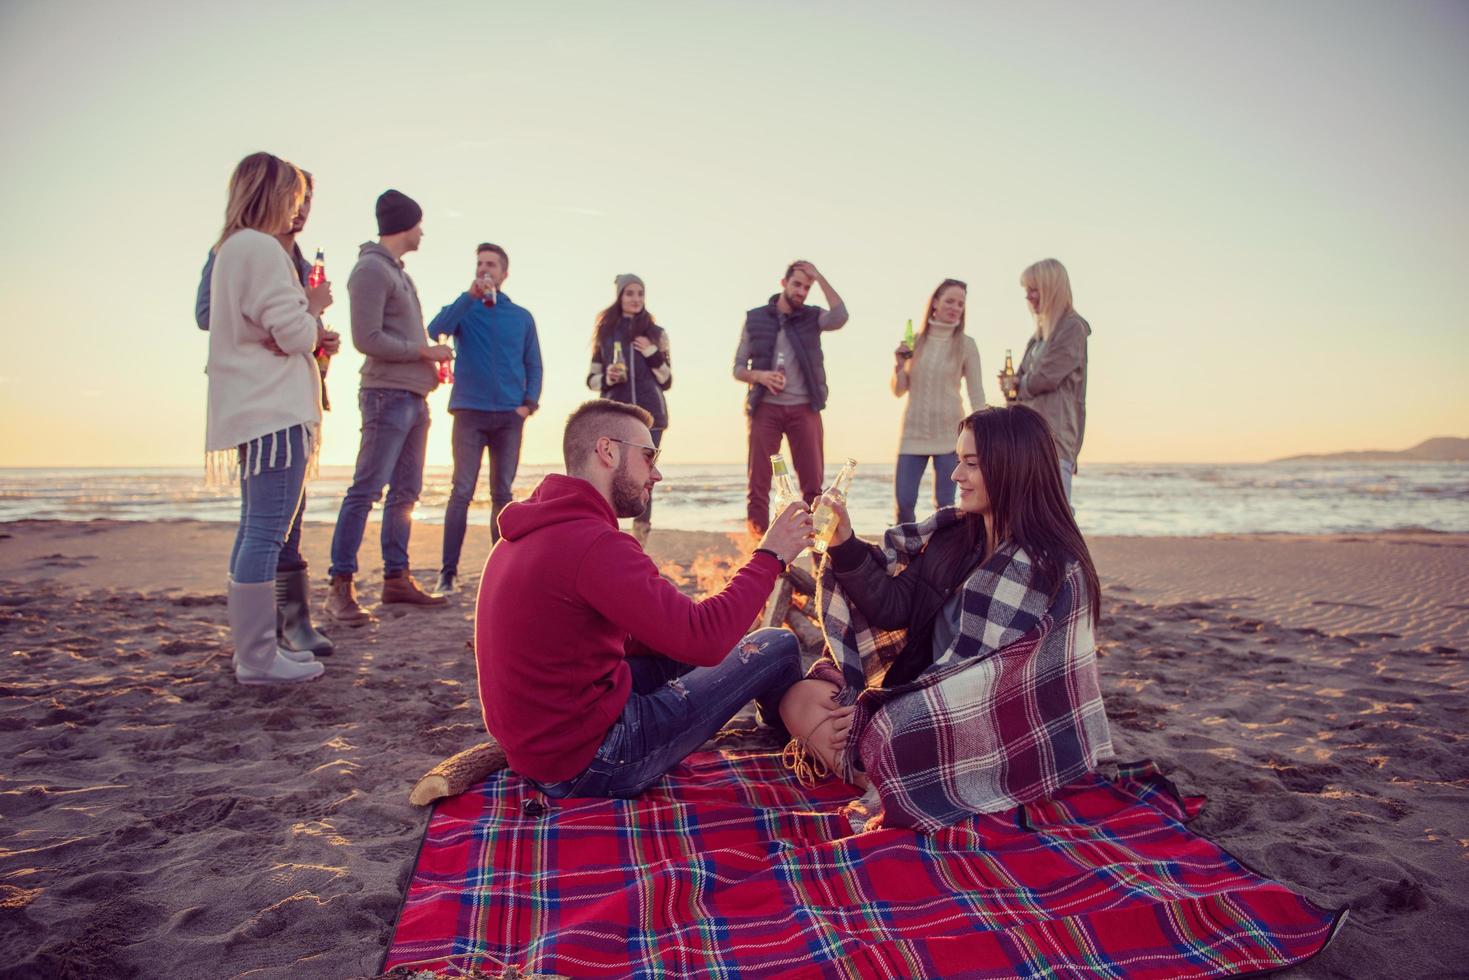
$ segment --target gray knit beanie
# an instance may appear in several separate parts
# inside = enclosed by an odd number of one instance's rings
[[[633,284],[643,285],[646,288],[642,279],[635,274],[629,273],[625,273],[615,277],[616,293],[614,299],[620,299],[623,293],[627,287]]]

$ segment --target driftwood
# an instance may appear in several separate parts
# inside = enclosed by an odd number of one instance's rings
[[[497,742],[491,740],[463,751],[442,761],[420,779],[411,790],[409,798],[413,805],[423,806],[442,798],[461,793],[491,774],[505,768],[507,764],[505,752]]]
[[[760,622],[760,627],[771,627],[783,624],[791,604],[792,584],[786,576],[778,578],[775,586],[768,600]]]
[[[807,613],[793,606],[788,612],[786,618],[786,623],[798,637],[803,648],[815,648],[819,650],[824,647],[824,638],[818,626]]]
[[[805,596],[815,596],[816,584],[812,574],[803,568],[794,565],[787,569],[785,576],[791,583],[795,591]]]

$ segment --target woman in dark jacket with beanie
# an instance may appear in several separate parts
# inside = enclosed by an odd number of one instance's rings
[[[615,277],[616,295],[613,303],[598,315],[592,345],[592,357],[587,380],[588,387],[611,400],[636,405],[648,411],[654,420],[650,429],[654,445],[659,446],[669,419],[664,394],[672,385],[670,346],[667,331],[658,326],[646,308],[644,283],[637,275],[629,273]],[[647,510],[634,521],[634,533],[640,543],[645,542],[651,529],[652,498]]]

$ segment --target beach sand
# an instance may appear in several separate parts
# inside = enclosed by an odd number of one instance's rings
[[[240,688],[231,678],[223,590],[232,526],[200,523],[24,522],[0,525],[0,900],[0,973],[7,977],[372,977],[387,945],[428,812],[408,805],[408,788],[434,762],[481,739],[470,639],[476,571],[446,609],[385,608],[375,626],[329,629],[339,646],[321,681],[291,689]],[[1350,923],[1327,951],[1289,977],[1416,977],[1462,975],[1469,961],[1469,665],[1469,536],[1385,534],[1329,537],[1101,538],[1092,542],[1107,597],[1101,632],[1103,682],[1120,759],[1155,758],[1185,791],[1211,798],[1195,826],[1251,867],[1296,887],[1322,906],[1351,906]],[[655,531],[649,552],[691,592],[718,579],[739,552],[723,534]],[[304,539],[321,600],[330,528],[308,525]],[[430,585],[441,529],[419,524],[412,543]],[[488,551],[488,529],[470,528],[465,571]],[[375,602],[381,581],[376,571],[360,577],[364,599]],[[376,562],[376,527],[365,537],[364,564]]]

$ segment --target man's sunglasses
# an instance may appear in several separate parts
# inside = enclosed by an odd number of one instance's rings
[[[661,449],[656,447],[646,446],[611,437],[606,437],[610,441],[636,448],[642,449],[646,455],[645,458],[649,466],[656,466],[661,454]]]

